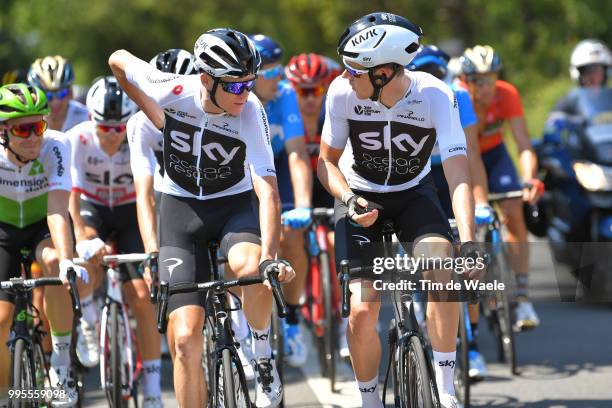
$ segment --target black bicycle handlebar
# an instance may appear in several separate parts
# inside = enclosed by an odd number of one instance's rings
[[[0,282],[0,289],[11,292],[28,291],[38,287],[51,286],[62,286],[63,284],[62,280],[57,277],[42,277],[33,279],[13,278],[8,281]],[[82,316],[82,312],[79,294],[76,282],[76,272],[71,266],[67,272],[67,278],[69,285],[68,289],[71,299],[72,306],[74,314],[79,318]]]
[[[181,293],[206,292],[212,290],[227,290],[233,287],[260,284],[264,281],[261,276],[249,276],[231,280],[219,280],[203,283],[181,283],[170,287],[169,282],[164,281],[160,282],[157,321],[157,327],[159,332],[163,334],[167,329],[167,309],[170,296]],[[277,278],[278,271],[269,274],[268,278],[272,286],[273,295],[277,305],[280,317],[285,317],[287,313],[287,307],[280,288],[280,283]]]

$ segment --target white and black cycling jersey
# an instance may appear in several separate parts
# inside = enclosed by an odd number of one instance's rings
[[[161,191],[161,187],[163,180],[163,132],[157,129],[154,125],[141,110],[127,121],[127,137],[130,148],[130,160],[133,174],[135,178],[142,176],[152,176],[154,179],[154,190]]]
[[[211,114],[204,112],[201,101],[201,90],[202,86],[199,75],[186,76],[164,73],[143,62],[126,68],[127,79],[157,102],[164,111],[165,121],[163,132],[163,157],[164,173],[161,191],[176,196],[196,198],[203,200],[236,194],[253,189],[251,173],[261,176],[275,176],[275,171],[269,133],[269,127],[265,111],[257,97],[251,92],[240,115],[234,116],[227,114]]]
[[[133,177],[130,165],[130,155],[128,143],[123,143],[117,152],[110,156],[101,148],[96,131],[96,124],[93,120],[79,124],[66,133],[71,145],[71,162],[72,190],[79,193],[81,199],[104,206],[113,207],[136,202],[136,196]]]
[[[442,160],[457,155],[466,155],[465,136],[461,127],[456,98],[448,86],[428,73],[404,71],[412,79],[405,96],[390,108],[368,99],[358,99],[347,78],[337,77],[331,85],[327,96],[325,121],[322,133],[322,141],[336,149],[344,149],[339,166],[351,188],[364,191],[381,192],[402,191],[416,186],[430,172],[432,151],[437,139]]]

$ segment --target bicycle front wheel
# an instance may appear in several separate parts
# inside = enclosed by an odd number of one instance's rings
[[[462,402],[465,408],[469,408],[470,398],[469,358],[468,353],[469,348],[466,324],[469,324],[468,306],[461,302],[460,307],[459,332],[458,336],[457,359],[457,363],[454,372],[454,384],[457,396]]]
[[[217,395],[216,400],[219,404],[215,406],[222,406],[226,408],[250,408],[250,402],[246,380],[242,371],[242,367],[238,358],[232,355],[231,349],[223,349],[220,364],[221,365],[218,378],[220,382],[216,388]]]
[[[319,256],[320,280],[322,289],[324,312],[324,336],[323,340],[324,356],[324,372],[330,381],[331,393],[335,392],[336,364],[335,358],[337,335],[337,329],[338,320],[335,315],[332,303],[333,295],[333,289],[331,286],[331,274],[329,253],[322,251]]]
[[[31,356],[26,343],[24,339],[17,339],[15,343],[12,358],[12,367],[11,388],[17,390],[35,390],[32,367],[33,366]],[[12,405],[10,406],[23,408],[28,407],[38,406],[38,405],[25,399],[17,399],[12,401],[11,399]]]
[[[122,399],[122,366],[121,351],[123,335],[123,327],[120,318],[119,305],[113,301],[108,308],[107,330],[106,331],[107,335],[105,355],[106,363],[106,394],[111,408],[127,407],[127,402]]]
[[[401,358],[407,374],[404,380],[408,388],[408,393],[410,404],[405,406],[415,407],[434,408],[432,388],[432,382],[428,366],[429,362],[426,358],[421,341],[417,336],[412,336],[408,341],[407,345],[401,349],[406,349]]]

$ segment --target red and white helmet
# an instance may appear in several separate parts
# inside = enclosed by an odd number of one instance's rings
[[[327,83],[329,72],[328,66],[325,59],[326,57],[313,53],[306,54],[304,53],[292,57],[285,68],[285,72],[287,79],[291,81],[293,85],[304,88],[314,87],[323,83]]]

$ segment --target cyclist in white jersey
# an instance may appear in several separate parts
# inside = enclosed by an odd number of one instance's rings
[[[62,133],[46,129],[47,125],[43,118],[48,112],[47,100],[42,90],[25,84],[11,84],[0,88],[0,183],[0,282],[20,275],[20,249],[29,248],[47,276],[59,276],[65,280],[68,268],[73,267],[80,277],[87,280],[87,272],[71,263],[73,243],[69,215],[67,210],[71,185],[69,147]],[[45,293],[45,310],[50,323],[53,350],[51,356],[50,385],[66,395],[52,402],[53,407],[70,407],[76,405],[78,397],[75,384],[70,371],[70,358],[69,347],[72,335],[72,311],[69,294],[64,288],[47,287]],[[13,299],[6,292],[0,291],[0,397],[6,390],[11,359],[6,346],[13,316]]]
[[[197,41],[193,50],[200,76],[184,76],[162,73],[124,50],[113,53],[108,62],[120,84],[157,127],[164,129],[164,172],[160,216],[160,252],[161,278],[171,283],[208,281],[210,277],[206,244],[213,239],[220,241],[220,251],[227,256],[229,267],[238,277],[252,275],[271,266],[279,267],[279,281],[287,281],[294,277],[294,270],[284,261],[276,259],[280,230],[280,207],[266,114],[260,102],[251,92],[261,58],[251,41],[242,33],[229,29],[216,29],[205,32]],[[206,396],[202,367],[198,356],[202,354],[203,300],[197,294],[184,294],[171,297],[169,304],[169,324],[175,332],[169,348],[174,349],[174,382],[179,406],[203,406]],[[257,407],[274,407],[280,403],[283,393],[268,339],[269,334],[272,296],[268,288],[258,285],[243,288],[243,308],[251,329],[255,369],[257,373],[256,402]],[[259,201],[258,213],[253,191]]]
[[[393,221],[398,238],[413,256],[425,258],[446,258],[452,255],[451,237],[447,219],[441,207],[429,172],[431,152],[437,139],[452,198],[461,240],[461,256],[475,258],[478,254],[474,240],[474,206],[471,190],[465,139],[460,123],[456,100],[451,90],[441,81],[429,74],[404,70],[418,49],[422,29],[404,18],[388,13],[372,13],[353,22],[340,38],[338,50],[346,69],[342,76],[334,80],[329,89],[318,166],[318,176],[325,187],[336,199],[336,260],[348,259],[351,265],[372,266],[373,257],[382,255],[368,244],[382,241],[382,221],[389,218]],[[351,282],[351,312],[347,334],[352,363],[365,408],[383,407],[377,389],[381,349],[376,328],[380,306],[380,293],[372,288],[373,275],[365,273],[360,279]],[[456,303],[430,302],[428,306],[428,330],[433,349],[434,368],[441,404],[444,408],[459,407],[454,391],[453,377],[459,309]],[[429,270],[428,278],[444,282],[457,277],[448,270]],[[380,204],[382,209],[373,209],[374,203]]]
[[[108,76],[100,79],[93,84],[87,96],[87,105],[91,113],[92,120],[76,126],[68,134],[72,147],[72,165],[73,185],[71,201],[71,210],[75,227],[79,255],[87,257],[86,253],[101,249],[108,238],[112,237],[117,253],[143,253],[143,246],[139,234],[136,213],[136,195],[130,161],[130,152],[126,137],[126,124],[130,116],[138,109],[121,89],[114,77]],[[154,308],[149,299],[150,295],[148,287],[135,268],[122,268],[123,290],[124,296],[137,321],[136,334],[143,362],[143,408],[162,407],[160,383],[160,336],[156,329]],[[83,315],[80,326],[80,335],[77,351],[80,361],[87,367],[98,365],[100,354],[98,343],[99,319],[91,285],[82,294]]]
[[[50,109],[50,113],[45,118],[49,124],[50,129],[57,130],[65,132],[74,126],[89,119],[87,108],[79,102],[73,99],[72,84],[74,80],[74,71],[72,65],[68,60],[61,56],[49,56],[35,60],[32,64],[28,73],[28,81],[32,86],[36,86],[43,90],[46,94]]]

